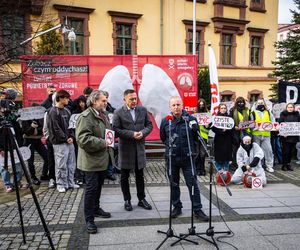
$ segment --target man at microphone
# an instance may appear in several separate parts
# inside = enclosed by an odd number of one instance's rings
[[[162,141],[166,146],[166,163],[169,168],[169,158],[168,160],[169,150],[172,150],[171,157],[172,178],[168,177],[173,180],[172,187],[172,203],[173,207],[172,214],[172,218],[175,218],[182,214],[182,203],[180,199],[180,187],[179,185],[180,173],[181,168],[189,191],[190,198],[192,201],[192,188],[194,188],[193,212],[195,217],[204,221],[208,221],[208,218],[202,210],[202,207],[200,195],[200,190],[198,186],[195,171],[191,171],[194,166],[194,160],[197,151],[199,127],[196,118],[189,115],[187,111],[183,110],[183,103],[180,97],[176,96],[170,98],[169,102],[171,114],[162,120],[160,128],[160,137]],[[192,155],[193,166],[191,167],[190,152]],[[186,131],[186,122],[187,124],[188,135]],[[170,141],[171,140],[171,148],[169,147]],[[169,135],[171,129],[171,138]],[[188,143],[190,143],[190,151],[189,147]]]

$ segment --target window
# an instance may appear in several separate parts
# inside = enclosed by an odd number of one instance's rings
[[[65,47],[69,54],[74,55],[85,55],[89,54],[89,29],[88,24],[89,16],[95,9],[90,8],[86,8],[74,6],[71,6],[55,4],[53,6],[57,11],[58,9],[59,16],[61,23],[65,24],[65,20],[67,19],[67,24],[69,28],[73,28],[76,35],[76,41],[72,42],[67,39],[68,34],[64,34],[63,38]]]
[[[231,34],[222,34],[222,55],[222,64],[225,65],[232,65],[232,55],[233,39],[233,35]]]
[[[68,27],[70,28],[74,28],[74,31],[76,35],[76,41],[69,41],[68,38],[68,33],[65,33],[64,36],[64,45],[66,49],[70,55],[84,55],[84,19],[68,18]]]
[[[227,102],[234,101],[236,97],[236,93],[230,90],[225,90],[221,92],[220,91],[221,101],[222,102]]]
[[[113,26],[113,35],[112,33],[113,41],[113,54],[122,55],[128,55],[133,54],[131,55],[137,54],[137,31],[138,19],[143,16],[141,14],[129,13],[113,11],[108,11],[108,13],[111,17]]]
[[[205,42],[204,40],[205,28],[209,23],[210,22],[196,21],[196,54],[198,57],[198,64],[204,64],[204,48]],[[191,20],[183,20],[181,21],[185,24],[186,36],[185,42],[186,44],[186,53],[189,54],[193,54],[193,21]]]
[[[260,66],[261,64],[261,48],[260,50],[261,44],[261,37],[253,36],[252,35],[250,46],[251,46],[250,51],[251,49],[250,56],[250,65],[255,66]]]
[[[15,58],[23,54],[24,54],[24,48],[18,44],[21,44],[19,43],[25,40],[25,16],[23,15],[17,16],[19,15],[2,15],[1,21],[2,29],[2,39],[4,50],[7,54],[7,56],[14,58]]]
[[[187,54],[193,54],[193,30],[188,30],[188,35],[187,33],[188,38],[187,43]],[[200,39],[201,31],[196,31],[196,54],[198,57],[198,64],[201,64],[201,56],[203,55],[200,55]]]
[[[265,13],[266,12],[265,7],[265,0],[251,0],[250,5],[250,11],[253,11]]]
[[[256,28],[248,27],[247,29],[249,32],[249,37],[250,41],[249,44],[249,65],[252,66],[263,66],[263,61],[264,41],[264,37],[266,32],[268,32],[268,29]]]
[[[125,24],[121,24],[117,23],[116,26],[116,54],[119,55],[128,55],[133,54],[132,51],[132,25]]]
[[[222,95],[221,98],[221,102],[227,102],[232,101],[232,95]]]
[[[255,89],[253,90],[248,92],[247,98],[251,104],[255,102],[259,99],[263,98],[263,92],[259,90]]]

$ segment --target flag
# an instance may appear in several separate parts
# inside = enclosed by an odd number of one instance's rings
[[[209,55],[209,72],[210,78],[211,98],[211,113],[214,117],[216,115],[218,110],[218,106],[220,102],[219,86],[217,68],[216,61],[214,52],[212,47],[210,45],[208,49]]]

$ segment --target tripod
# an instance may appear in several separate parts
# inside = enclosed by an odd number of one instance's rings
[[[24,227],[22,211],[19,188],[18,183],[16,172],[16,168],[14,156],[14,149],[16,152],[19,160],[27,182],[29,183],[29,187],[33,199],[44,229],[45,235],[48,239],[51,249],[53,250],[55,249],[48,229],[36,196],[34,190],[32,186],[31,178],[30,178],[22,156],[19,150],[15,135],[14,130],[11,124],[7,121],[2,121],[1,128],[2,133],[3,131],[4,139],[4,168],[8,170],[8,152],[10,153],[11,165],[12,165],[14,180],[16,191],[16,195],[21,226],[22,235],[23,239],[23,243],[26,244],[25,230]]]
[[[180,236],[178,236],[174,234],[174,230],[172,228],[172,202],[173,188],[174,182],[173,184],[172,164],[172,151],[173,145],[172,147],[173,141],[172,143],[171,127],[171,123],[174,118],[172,115],[168,115],[166,118],[169,122],[169,142],[168,146],[169,150],[168,155],[168,168],[169,166],[168,173],[169,177],[170,193],[169,212],[169,226],[167,231],[165,232],[166,231],[157,230],[158,233],[161,233],[166,235],[162,242],[159,245],[156,249],[157,250],[170,238],[176,238],[179,240],[175,242],[178,242],[184,240],[192,243],[198,245],[198,243],[194,241],[186,239]],[[174,243],[170,245],[173,247]],[[177,137],[173,138],[174,141]]]
[[[195,186],[195,182],[196,182],[193,178],[192,187],[192,196],[191,207],[192,205],[191,212],[191,226],[188,230],[188,234],[179,234],[182,238],[173,243],[171,246],[175,245],[183,239],[185,239],[190,236],[196,236],[212,244],[218,249],[220,249],[219,248],[214,238],[215,233],[216,234],[231,234],[231,232],[230,231],[216,232],[214,231],[214,227],[212,225],[212,184],[213,170],[213,166],[217,169],[214,163],[213,158],[208,151],[206,144],[200,134],[197,127],[195,127],[196,132],[197,130],[198,139],[205,150],[205,152],[209,157],[209,161],[210,167],[209,172],[210,176],[209,193],[209,226],[205,233],[196,233],[193,217],[194,192]],[[190,157],[190,162],[192,169],[192,174],[194,178],[195,176],[194,165],[192,160],[190,143],[188,129],[187,120],[185,120],[186,131],[188,140],[188,144]],[[225,182],[221,177],[223,183],[227,190],[230,196],[232,195]],[[206,235],[212,238],[210,240],[201,235]],[[193,125],[192,121],[189,125]],[[193,129],[194,125],[190,127]]]

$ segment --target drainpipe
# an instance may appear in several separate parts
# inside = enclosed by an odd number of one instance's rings
[[[160,54],[163,55],[163,42],[164,44],[163,29],[164,23],[163,16],[164,8],[163,10],[164,4],[164,0],[160,0]]]

